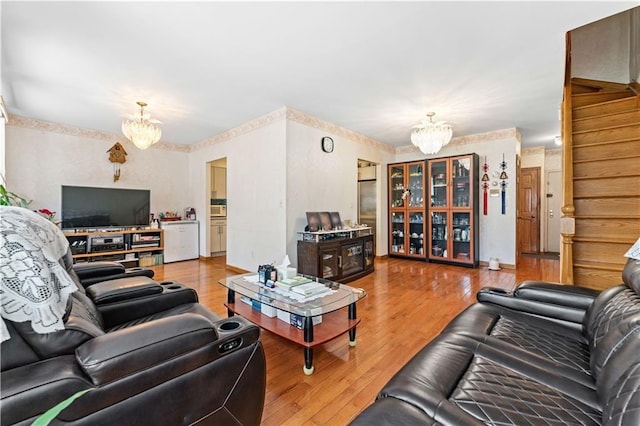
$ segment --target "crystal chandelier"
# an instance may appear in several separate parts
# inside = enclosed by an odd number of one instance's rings
[[[413,130],[411,136],[411,142],[425,154],[430,155],[437,153],[441,148],[449,143],[452,137],[452,126],[443,121],[433,122],[434,111],[427,113],[428,121],[423,119],[420,124],[413,126]]]
[[[157,142],[161,137],[161,129],[154,124],[159,123],[159,121],[150,119],[150,115],[144,113],[144,108],[148,105],[144,102],[138,101],[137,103],[140,107],[140,116],[129,120],[124,120],[122,124],[122,132],[135,146],[142,150],[146,149]]]

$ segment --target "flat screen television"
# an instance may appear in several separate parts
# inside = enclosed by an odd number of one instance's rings
[[[73,186],[62,186],[62,228],[94,228],[147,226],[150,220],[150,190],[105,188]]]

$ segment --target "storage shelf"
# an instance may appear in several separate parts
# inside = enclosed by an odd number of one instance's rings
[[[153,255],[162,255],[164,250],[163,229],[146,229],[144,230],[102,230],[94,232],[83,231],[79,232],[65,232],[64,235],[70,243],[81,241],[85,241],[85,247],[89,247],[91,238],[94,237],[103,237],[107,238],[110,236],[123,235],[123,239],[124,249],[71,254],[74,261],[98,260],[110,260],[124,263],[131,262],[135,262],[139,265],[140,259],[140,255],[133,259],[127,259],[126,255],[132,253],[150,253]],[[134,233],[141,236],[154,237],[151,239],[138,240],[137,243],[155,245],[144,247],[125,248],[133,244]],[[112,259],[116,256],[122,256],[122,259]],[[141,258],[146,260],[146,257]]]

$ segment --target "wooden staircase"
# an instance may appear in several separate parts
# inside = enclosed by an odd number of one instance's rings
[[[602,289],[621,283],[621,272],[627,259],[622,256],[640,236],[640,97],[635,86],[573,78],[571,82],[571,124],[569,143],[565,148],[565,155],[571,156],[572,182],[564,182],[573,185],[573,214],[575,226],[572,242],[572,264],[566,267],[572,268],[572,283],[597,289]],[[571,216],[571,208],[562,209]],[[565,134],[569,124],[564,123]]]

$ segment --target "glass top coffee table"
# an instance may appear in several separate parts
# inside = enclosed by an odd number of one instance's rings
[[[223,279],[218,282],[228,289],[227,308],[229,316],[240,315],[262,328],[304,347],[304,374],[309,375],[313,373],[313,347],[325,343],[349,331],[349,343],[352,347],[356,345],[356,327],[360,321],[356,316],[356,302],[367,296],[364,290],[328,280],[305,275],[297,275],[311,280],[312,287],[320,288],[323,293],[305,296],[283,286],[270,288],[258,282],[257,274],[248,273]],[[257,302],[262,306],[273,308],[264,310],[276,310],[277,316],[270,317],[254,308],[248,302],[236,300],[236,293]],[[278,316],[290,317],[291,313],[296,315],[303,329],[298,329],[288,321],[280,320]],[[314,326],[314,318],[322,315],[322,321]],[[347,307],[347,315],[340,310]]]

